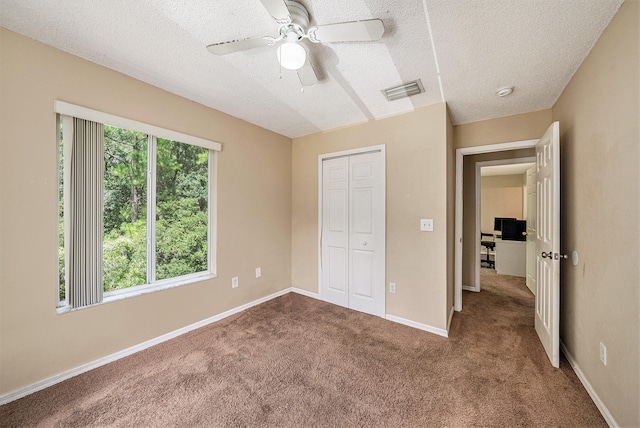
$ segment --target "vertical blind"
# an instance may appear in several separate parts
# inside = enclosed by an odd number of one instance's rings
[[[99,123],[73,117],[73,129],[70,186],[70,219],[71,223],[70,236],[68,284],[69,301],[70,307],[81,307],[101,302],[103,295],[102,258],[103,224],[103,188],[104,166],[104,126]]]

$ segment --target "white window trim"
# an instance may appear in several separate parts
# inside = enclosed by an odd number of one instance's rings
[[[155,192],[151,192],[148,201],[147,254],[152,254],[151,261],[147,267],[147,275],[148,283],[121,289],[105,292],[102,301],[96,304],[72,309],[68,304],[68,299],[62,300],[56,297],[57,306],[56,313],[63,313],[150,293],[217,277],[217,182],[216,178],[218,162],[217,152],[221,151],[221,144],[212,141],[128,119],[123,118],[61,101],[55,99],[54,110],[60,115],[65,131],[73,133],[72,117],[75,117],[147,134],[149,138],[148,151],[148,158],[155,157],[158,137],[209,149],[208,162],[208,247],[207,270],[177,277],[156,281],[155,272],[155,221],[148,222],[151,217],[155,218],[155,207],[156,197]],[[69,183],[70,169],[67,161],[70,157],[71,145],[65,145],[64,186],[64,205],[66,214],[70,192]],[[64,222],[65,258],[65,285],[68,284],[67,252],[70,223],[66,215]],[[155,189],[156,177],[156,162],[148,162],[148,189]],[[56,132],[59,145],[59,130],[57,126]],[[147,263],[151,259],[147,256]]]
[[[148,284],[137,286],[138,287],[156,284],[156,278],[156,220],[155,222],[156,214],[156,183],[157,179],[156,174],[157,168],[157,138],[152,135],[148,135],[147,154],[147,220],[147,276]],[[117,293],[115,290],[104,293],[106,298]],[[211,168],[209,168],[208,175],[212,174]],[[210,189],[208,189],[208,195],[210,198]],[[156,161],[150,162],[151,159],[155,159]]]
[[[208,258],[208,272],[215,276],[217,275],[217,205],[218,196],[217,187],[218,155],[217,151],[210,150],[208,158],[209,170],[208,195],[209,199],[208,214],[208,220],[209,224],[208,233],[208,242],[210,255]]]
[[[66,249],[69,245],[69,238],[68,231],[70,227],[70,221],[69,216],[65,215],[63,221],[63,247],[65,251],[63,256],[64,260],[65,283],[65,298],[61,300],[59,292],[60,283],[58,279],[56,292],[56,308],[66,307],[68,304],[68,293],[66,287],[69,282],[68,277],[69,268],[68,263],[68,259],[66,256]],[[63,212],[66,213],[70,203],[70,172],[65,163],[63,167]],[[63,129],[70,126],[70,120],[67,116],[57,115],[56,126],[56,138],[58,150],[57,166],[58,164],[57,177],[60,177],[60,150],[59,150],[61,142],[60,137],[60,126],[62,125]],[[71,156],[70,150],[72,145],[66,143],[63,149],[63,159],[69,159]],[[71,140],[73,140],[73,127],[71,126],[69,131]],[[62,243],[58,241],[58,249]],[[61,202],[57,199],[58,204]],[[60,274],[58,270],[58,278]],[[57,209],[59,213],[58,205]]]
[[[99,111],[58,100],[54,100],[54,112],[62,115],[66,115],[92,121],[147,134],[162,138],[198,146],[217,151],[221,151],[223,146],[219,143],[179,132],[133,120],[124,118]]]
[[[217,278],[217,274],[210,272],[199,272],[156,282],[151,284],[145,284],[118,290],[114,290],[105,293],[102,301],[96,304],[75,308],[68,305],[62,306],[56,308],[56,313],[61,314],[96,306],[146,294],[152,293],[158,291],[170,289],[184,285],[203,281],[211,279]]]

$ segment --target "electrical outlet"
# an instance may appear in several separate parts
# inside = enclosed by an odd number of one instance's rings
[[[232,288],[237,288],[239,284],[239,282],[238,277],[233,277],[232,280]]]
[[[390,283],[389,286],[389,292],[392,293],[396,293],[396,284],[394,283]]]
[[[600,359],[605,367],[607,364],[607,356],[606,347],[601,341],[600,344]]]
[[[257,267],[255,270],[255,274],[256,278],[260,278],[261,276],[261,267]]]
[[[423,231],[433,231],[433,219],[421,219],[420,222],[420,230]]]

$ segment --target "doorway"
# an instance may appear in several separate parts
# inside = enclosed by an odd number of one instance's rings
[[[385,170],[385,154],[384,145],[360,149],[319,155],[319,291],[322,300],[355,310],[384,317],[385,313],[385,228],[386,221]]]
[[[528,219],[529,207],[529,202],[526,196],[526,182],[525,177],[528,169],[535,165],[535,156],[475,162],[475,231],[478,236],[475,246],[475,279],[473,287],[462,287],[468,290],[477,292],[481,290],[480,270],[482,263],[482,253],[481,238],[482,234],[493,235],[491,241],[497,246],[496,240],[500,240],[501,230],[496,230],[495,218],[515,218],[519,220]],[[494,249],[493,267],[499,275],[501,270],[510,275],[514,275],[522,269],[510,269],[511,261],[503,258],[509,265],[503,264],[502,269],[495,264],[497,253]],[[490,192],[495,189],[488,189],[506,179],[517,182],[509,184],[511,192]],[[492,181],[493,185],[482,186],[485,181]],[[521,262],[523,267],[526,261],[523,254]],[[512,248],[518,253],[522,253],[519,248]],[[488,253],[485,258],[489,260]],[[484,193],[482,187],[486,187]]]
[[[456,187],[455,196],[456,200],[455,207],[455,248],[454,291],[454,307],[455,311],[462,311],[462,279],[463,237],[463,162],[464,156],[487,153],[500,152],[513,150],[534,148],[539,139],[528,140],[456,149]],[[478,236],[474,238],[474,242],[480,242],[480,236],[478,231]]]

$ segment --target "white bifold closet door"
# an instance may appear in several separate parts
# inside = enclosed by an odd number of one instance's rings
[[[356,310],[380,316],[385,315],[385,199],[383,154],[379,151],[365,153],[323,160],[322,175],[321,288],[321,296],[323,300]]]

